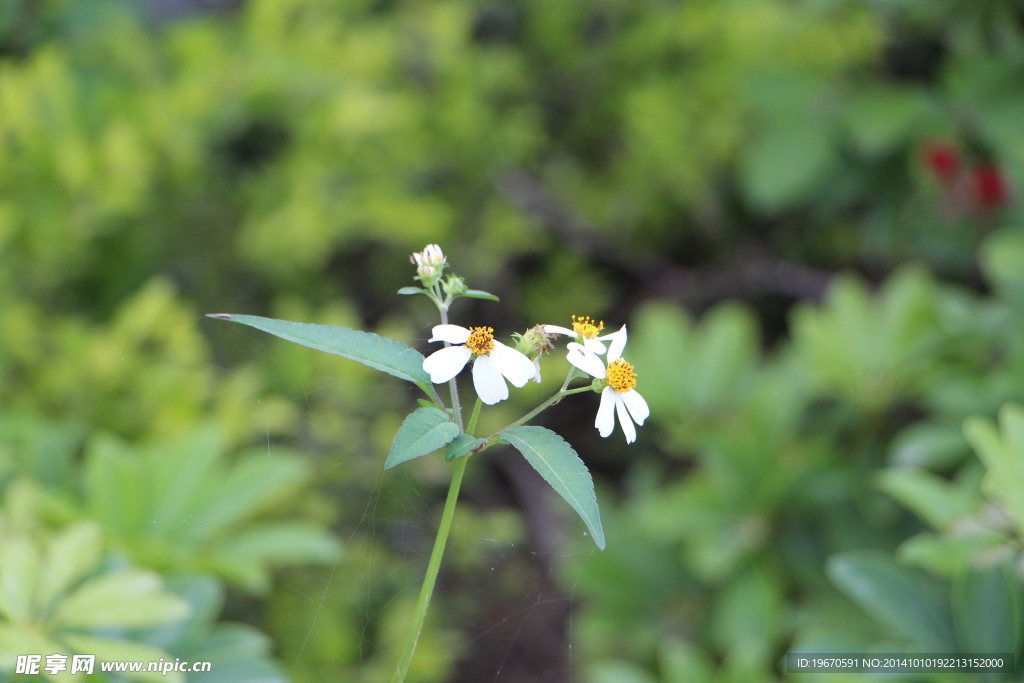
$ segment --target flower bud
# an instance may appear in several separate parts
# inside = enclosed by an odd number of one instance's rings
[[[435,244],[430,244],[425,247],[424,252],[416,252],[411,255],[410,262],[417,266],[417,273],[421,282],[429,287],[436,283],[442,272],[446,264],[446,259],[440,247]]]
[[[541,324],[528,329],[523,335],[517,333],[513,335],[517,340],[516,350],[517,350],[532,359],[538,358],[541,354],[552,350],[554,347],[551,341],[554,335],[548,335]]]

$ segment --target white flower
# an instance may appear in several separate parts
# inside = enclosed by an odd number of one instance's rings
[[[428,244],[425,248],[423,252],[417,252],[412,254],[410,261],[416,265],[421,266],[436,266],[446,263],[446,258],[441,249],[437,244]]]
[[[455,377],[474,356],[473,376],[474,386],[480,399],[490,406],[509,397],[509,392],[503,376],[517,387],[522,387],[535,376],[536,370],[534,364],[527,356],[495,340],[492,328],[486,327],[465,328],[460,326],[447,324],[433,327],[431,342],[445,341],[456,345],[437,350],[423,361],[423,368],[435,383],[445,383]]]
[[[611,341],[607,356],[608,362],[607,368],[596,353],[573,341],[568,345],[569,349],[568,360],[576,367],[595,377],[605,380],[607,384],[601,393],[601,399],[595,422],[596,427],[602,437],[608,437],[614,429],[616,412],[628,444],[636,440],[636,432],[633,422],[641,426],[649,415],[649,408],[646,402],[634,388],[636,384],[636,375],[632,366],[620,357],[626,342],[625,325]]]
[[[606,340],[610,341],[620,336],[625,336],[625,326],[616,332],[601,336],[597,336],[604,328],[603,321],[597,324],[589,317],[578,318],[573,314],[572,329],[551,325],[543,325],[544,331],[549,334],[559,334],[573,337],[588,350],[596,354],[603,354],[607,350],[602,342]]]
[[[446,258],[441,249],[437,244],[430,244],[425,247],[424,252],[416,252],[411,255],[410,262],[417,266],[417,273],[420,278],[426,279],[435,278],[440,275],[446,263]]]

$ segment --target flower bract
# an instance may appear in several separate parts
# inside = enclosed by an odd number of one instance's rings
[[[460,326],[448,324],[433,327],[431,342],[444,341],[454,345],[436,351],[424,360],[423,367],[434,383],[445,383],[455,377],[473,359],[473,382],[478,395],[484,403],[491,405],[508,398],[509,393],[505,378],[517,387],[522,387],[536,375],[536,367],[528,357],[494,339],[492,328],[486,327],[465,328]]]

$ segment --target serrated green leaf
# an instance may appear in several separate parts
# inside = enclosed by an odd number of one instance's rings
[[[432,452],[446,445],[460,433],[459,427],[440,410],[430,407],[420,407],[405,418],[395,437],[384,468],[390,468],[407,461]]]
[[[541,475],[579,514],[590,531],[597,546],[603,550],[606,545],[592,479],[588,469],[570,445],[557,434],[545,428],[536,426],[522,426],[500,432],[501,436],[514,446]]]
[[[154,573],[138,570],[128,570],[105,574],[86,583],[60,604],[53,621],[65,627],[78,628],[96,628],[109,626],[140,627],[156,626],[187,617],[190,612],[188,604],[180,598],[162,590],[162,580]]]
[[[397,295],[412,295],[422,293],[426,291],[425,289],[417,287],[411,286],[406,286],[408,287],[403,287],[397,291]]]
[[[906,638],[928,651],[937,653],[956,652],[956,646],[948,595],[926,575],[896,565],[888,555],[879,551],[849,551],[834,556],[827,562],[827,572],[832,581],[877,621],[889,627],[892,633]]]
[[[485,291],[470,289],[462,293],[461,296],[472,298],[484,299],[496,301],[500,301],[499,297],[496,296]]]
[[[447,445],[445,459],[447,463],[453,460],[466,455],[476,447],[481,444],[486,442],[486,439],[472,437],[466,434],[460,434]]]
[[[249,315],[213,314],[208,317],[233,321],[256,328],[291,342],[352,360],[402,379],[421,385],[430,385],[430,376],[421,368],[424,358],[420,353],[400,342],[374,334],[348,328],[325,325],[291,322]]]

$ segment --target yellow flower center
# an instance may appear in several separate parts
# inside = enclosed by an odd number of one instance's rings
[[[604,329],[603,320],[599,323],[595,323],[589,316],[577,318],[577,316],[573,315],[573,330],[578,336],[584,339],[593,339]]]
[[[607,370],[606,380],[609,386],[621,393],[631,390],[636,386],[636,374],[633,370],[633,366],[627,362],[620,358],[609,364]]]
[[[493,328],[489,327],[474,327],[466,342],[466,346],[476,355],[487,355],[493,350],[494,346]]]

